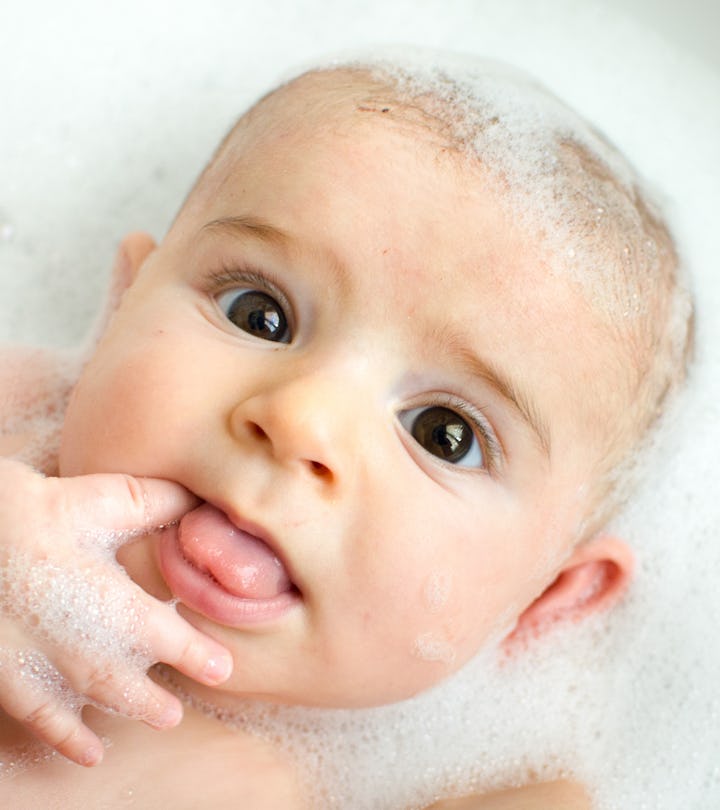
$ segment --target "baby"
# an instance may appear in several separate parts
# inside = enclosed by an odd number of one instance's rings
[[[103,764],[86,772],[55,759],[0,785],[22,807],[47,807],[48,791],[68,797],[64,806],[209,807],[304,807],[309,794],[288,760],[272,744],[229,729],[197,706],[229,712],[242,699],[316,707],[366,707],[404,700],[439,683],[485,648],[519,656],[530,639],[560,621],[578,621],[618,600],[632,575],[632,555],[624,542],[602,530],[626,493],[629,461],[683,378],[691,333],[691,311],[669,234],[616,150],[554,98],[508,69],[447,58],[438,69],[410,59],[314,69],[272,92],[245,114],[224,140],[159,246],[143,233],[127,236],[118,255],[118,276],[128,287],[75,388],[66,411],[58,463],[61,476],[119,473],[179,483],[197,500],[185,501],[179,523],[108,544],[133,582],[154,600],[174,600],[183,619],[233,656],[233,672],[202,678],[196,666],[168,672],[160,683],[192,701],[183,723],[161,737],[135,722],[130,692],[108,703],[115,714],[85,709],[84,724],[113,745]],[[571,786],[559,782],[525,800],[528,807],[587,806]],[[168,659],[147,641],[136,667]],[[519,807],[485,795],[462,807]],[[18,745],[20,726],[8,717],[3,740]],[[71,682],[73,662],[54,663]]]

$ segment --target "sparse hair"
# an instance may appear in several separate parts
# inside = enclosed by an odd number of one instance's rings
[[[604,325],[618,357],[617,387],[608,394],[608,407],[598,405],[596,430],[606,450],[598,462],[597,513],[587,524],[598,528],[617,507],[621,491],[626,494],[630,452],[646,441],[670,397],[685,381],[693,342],[693,309],[690,295],[681,277],[679,260],[671,232],[640,178],[620,153],[603,135],[539,84],[515,69],[471,57],[404,52],[398,56],[322,67],[303,74],[267,94],[244,115],[225,137],[195,188],[205,185],[235,146],[238,138],[261,116],[263,128],[291,127],[293,112],[333,125],[335,110],[347,110],[349,99],[354,112],[380,117],[429,138],[437,147],[478,164],[496,181],[513,219],[539,239],[553,257],[552,273],[563,273],[579,288]],[[323,91],[304,98],[294,111],[291,89],[308,82]],[[280,106],[284,115],[270,116]]]

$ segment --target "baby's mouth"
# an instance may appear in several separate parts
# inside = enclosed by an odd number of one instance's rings
[[[273,547],[274,539],[261,528],[236,518],[232,520],[220,509],[207,502],[185,515],[178,526],[170,528],[160,536],[158,547],[158,561],[161,573],[172,594],[186,607],[219,624],[240,629],[275,623],[303,604],[302,592],[294,584],[283,561]]]
[[[184,516],[179,525],[178,536],[179,549],[185,560],[197,570],[207,576],[233,596],[256,600],[271,599],[294,588],[283,563],[263,539],[238,527],[221,511],[209,503],[205,503]]]

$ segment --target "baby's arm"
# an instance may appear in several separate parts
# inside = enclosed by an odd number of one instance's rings
[[[19,462],[0,458],[0,704],[8,714],[25,724],[36,736],[79,764],[92,765],[101,760],[103,747],[96,735],[83,724],[79,709],[88,703],[146,722],[158,728],[174,726],[182,719],[181,703],[147,676],[148,666],[161,660],[202,683],[215,685],[228,678],[233,662],[225,649],[187,624],[170,606],[152,598],[133,583],[114,560],[114,551],[134,530],[137,534],[176,519],[195,505],[191,494],[169,482],[118,475],[94,475],[71,478],[45,478]]]

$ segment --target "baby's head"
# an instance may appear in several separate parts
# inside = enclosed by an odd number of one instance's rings
[[[640,185],[634,170],[606,139],[573,111],[523,74],[496,63],[445,55],[439,68],[421,51],[410,64],[405,52],[401,62],[384,61],[311,71],[267,95],[239,120],[228,134],[194,188],[184,209],[204,205],[227,179],[236,160],[246,153],[246,144],[257,138],[284,137],[303,120],[308,124],[307,138],[315,138],[314,126],[328,134],[338,125],[337,135],[374,123],[387,132],[407,135],[406,150],[426,145],[438,164],[445,159],[478,190],[493,196],[515,233],[508,237],[533,243],[538,272],[556,276],[580,294],[592,320],[607,327],[603,338],[617,351],[605,361],[617,365],[601,375],[583,374],[582,401],[595,400],[584,441],[596,439],[600,451],[593,483],[596,510],[589,514],[584,534],[592,533],[617,507],[629,452],[640,444],[660,414],[668,394],[683,382],[692,341],[692,305],[678,278],[678,260],[668,228]],[[580,342],[584,336],[581,329],[573,337]],[[583,345],[573,347],[582,355]]]
[[[132,577],[153,593],[178,597],[182,614],[233,650],[237,670],[223,692],[297,703],[344,706],[374,704],[408,697],[457,669],[486,643],[500,643],[560,616],[578,618],[616,598],[630,575],[630,553],[622,542],[599,531],[611,507],[616,472],[653,423],[668,393],[683,378],[690,309],[676,279],[676,259],[668,233],[641,196],[623,160],[595,133],[545,92],[506,71],[482,64],[473,74],[347,66],[308,73],[262,99],[227,136],[159,247],[136,235],[125,240],[124,264],[132,281],[67,410],[61,457],[62,474],[110,470],[177,480],[207,503],[168,531],[125,548],[123,561]]]

